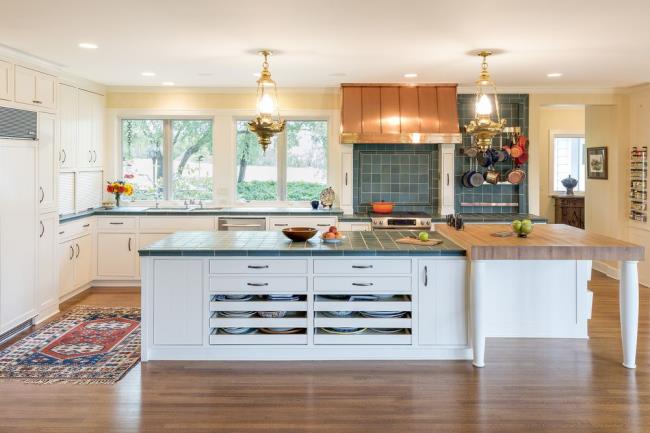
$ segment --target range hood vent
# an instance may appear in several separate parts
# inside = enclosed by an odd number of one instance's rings
[[[387,143],[391,144],[444,143],[462,143],[462,138],[459,129],[456,96],[457,84],[420,84],[416,85],[396,84],[342,84],[341,129],[341,143]]]

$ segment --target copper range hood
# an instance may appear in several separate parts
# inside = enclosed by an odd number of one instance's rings
[[[387,143],[391,144],[442,143],[461,143],[462,139],[459,127],[456,98],[457,84],[342,84],[341,127],[341,143]]]

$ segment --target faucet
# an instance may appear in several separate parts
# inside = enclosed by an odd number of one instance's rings
[[[203,210],[203,201],[201,200],[200,199],[198,203],[201,210],[202,208]]]

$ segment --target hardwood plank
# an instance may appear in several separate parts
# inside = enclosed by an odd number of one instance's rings
[[[644,247],[595,233],[562,224],[537,224],[527,238],[521,238],[514,236],[504,238],[492,236],[495,232],[510,231],[510,226],[501,224],[467,224],[463,230],[458,231],[444,224],[435,224],[435,230],[442,235],[466,250],[468,259],[473,260],[622,260],[640,261],[644,259],[645,252]]]

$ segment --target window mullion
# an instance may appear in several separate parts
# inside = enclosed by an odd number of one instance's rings
[[[277,162],[278,194],[278,200],[283,201],[287,201],[287,133],[286,130],[278,135]]]
[[[163,122],[163,144],[164,148],[163,159],[164,174],[165,195],[165,199],[170,201],[173,197],[172,186],[173,165],[172,162],[173,161],[172,154],[172,141],[171,120],[166,118]]]

